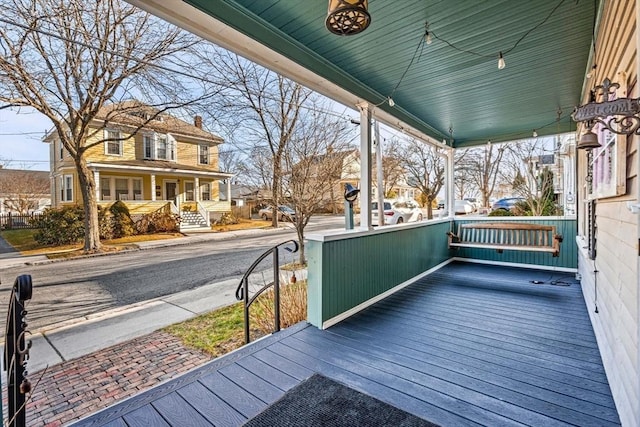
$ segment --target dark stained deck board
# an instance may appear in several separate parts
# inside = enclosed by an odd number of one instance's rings
[[[154,426],[161,427],[168,427],[170,426],[155,409],[152,405],[149,404],[135,410],[127,414],[123,417],[124,421],[122,425],[132,427]]]
[[[200,382],[195,382],[178,390],[177,393],[195,409],[208,420],[214,420],[215,427],[229,427],[236,426],[245,422],[246,418],[237,411],[226,402],[214,394],[209,392]]]
[[[469,426],[479,425],[612,426],[619,422],[579,284],[569,274],[455,262],[424,278],[325,331],[300,324],[211,362],[184,375],[78,422],[78,426],[103,426],[123,419],[128,422],[143,414],[149,417],[159,416],[171,426],[196,425],[197,420],[228,426],[239,425],[267,407],[294,386],[316,372],[440,425]],[[559,280],[570,286],[553,286],[551,280]],[[530,284],[531,280],[545,281],[543,285]]]

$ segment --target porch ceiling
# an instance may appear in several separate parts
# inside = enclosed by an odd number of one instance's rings
[[[578,104],[588,63],[596,12],[601,0],[540,0],[533,2],[506,0],[488,0],[481,2],[466,0],[408,0],[400,2],[369,0],[371,24],[363,33],[352,36],[339,36],[329,33],[324,24],[328,1],[292,2],[288,0],[129,0],[140,6],[292,78],[353,108],[359,100],[379,105],[377,111],[380,118],[394,118],[439,141],[449,138],[449,128],[453,130],[454,147],[530,137],[535,129],[540,136],[569,131],[576,128],[568,117],[574,106]],[[436,37],[431,45],[419,44],[424,34],[426,21]],[[496,65],[500,51],[504,52],[506,67],[500,71]],[[392,94],[395,107],[383,102]],[[563,119],[557,122],[559,108]]]

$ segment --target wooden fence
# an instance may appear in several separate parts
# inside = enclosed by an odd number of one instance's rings
[[[28,229],[35,228],[32,221],[38,218],[43,214],[41,213],[35,213],[23,215],[9,212],[0,214],[0,230],[19,229]]]

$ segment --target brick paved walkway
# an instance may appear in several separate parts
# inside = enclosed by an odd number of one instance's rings
[[[34,387],[33,397],[27,406],[27,425],[42,426],[52,427],[59,426],[95,412],[120,400],[138,393],[208,361],[212,358],[202,352],[184,347],[178,339],[164,332],[158,331],[148,335],[98,351],[84,357],[64,362],[39,372],[30,373],[29,377]],[[45,373],[36,388],[36,383],[43,372]],[[3,397],[6,393],[3,385]]]

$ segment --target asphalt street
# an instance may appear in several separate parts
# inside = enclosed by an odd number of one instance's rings
[[[221,298],[227,298],[234,290],[229,284],[233,278],[239,283],[240,277],[259,255],[271,247],[285,240],[296,239],[295,228],[286,228],[230,238],[212,240],[198,239],[195,235],[183,238],[185,244],[129,252],[99,257],[81,258],[58,262],[12,267],[0,270],[0,312],[5,312],[11,286],[19,274],[31,274],[34,286],[33,296],[28,306],[31,331],[43,330],[80,318],[84,318],[109,310],[217,283],[225,283],[225,286],[207,288],[214,292],[218,292]],[[308,225],[307,232],[342,227],[344,219],[340,217],[317,217]],[[267,257],[257,271],[268,271],[271,267],[271,257]],[[281,264],[296,260],[292,254],[281,253]],[[4,325],[0,325],[3,334]]]

